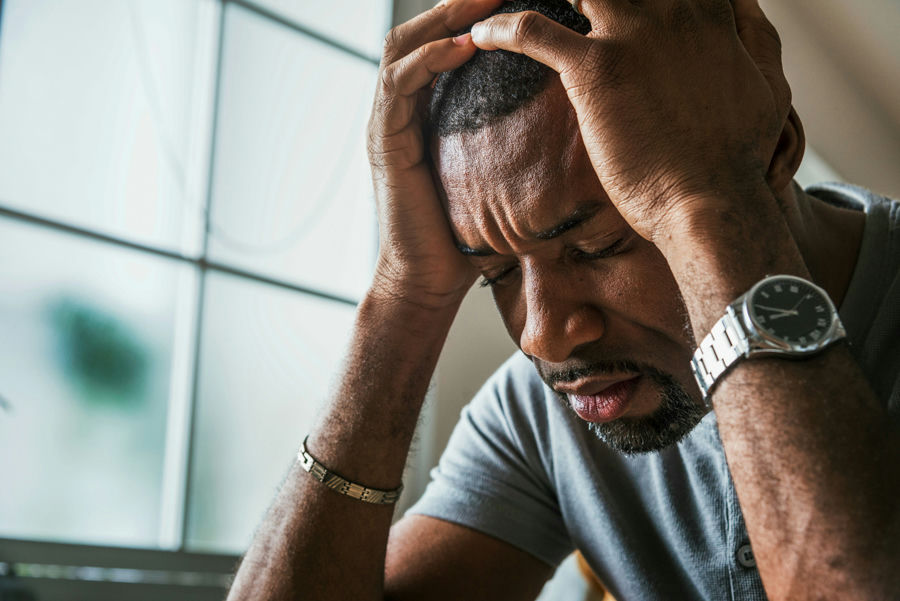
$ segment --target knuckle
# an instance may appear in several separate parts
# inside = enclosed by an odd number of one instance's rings
[[[403,131],[390,136],[370,135],[367,148],[369,161],[372,168],[385,171],[390,170],[396,170],[400,171],[408,169],[416,165],[422,160],[421,141],[412,131]]]
[[[782,42],[781,37],[774,25],[765,17],[763,15],[760,29],[764,36],[770,41],[780,54],[782,47]]]
[[[366,145],[367,153],[370,159],[378,154],[379,150],[379,138],[377,134],[374,130],[375,128],[371,121],[366,134]]]
[[[404,38],[405,37],[400,26],[390,29],[384,38],[383,63],[387,64],[391,63],[396,57],[399,51],[403,46]]]
[[[696,16],[694,7],[684,2],[676,2],[667,8],[665,19],[665,23],[672,31],[691,31],[696,30],[697,26]]]
[[[369,145],[373,145],[385,135],[387,128],[387,115],[390,109],[390,105],[379,99],[376,102],[371,116],[368,123],[367,130]]]
[[[393,94],[397,87],[398,69],[395,62],[386,66],[381,70],[380,77],[380,82],[383,92],[387,94]]]
[[[380,153],[383,145],[383,138],[381,132],[382,128],[381,123],[381,118],[375,114],[370,118],[366,133],[366,145],[367,151],[370,157]]]
[[[430,45],[426,44],[418,47],[408,55],[408,63],[417,65],[422,64],[427,64],[429,61],[430,49]]]
[[[792,90],[785,77],[783,84],[781,92],[784,103],[790,108],[793,102],[793,95]]]
[[[731,2],[724,2],[720,0],[707,0],[704,7],[707,18],[713,23],[723,25],[731,25],[734,21],[734,9]]]
[[[513,38],[519,47],[525,46],[531,38],[539,20],[538,13],[533,11],[520,12],[513,27]]]

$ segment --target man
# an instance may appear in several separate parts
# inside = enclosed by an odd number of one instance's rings
[[[561,556],[578,546],[617,599],[891,599],[900,588],[895,544],[900,528],[897,419],[900,244],[896,204],[848,187],[803,192],[792,183],[805,142],[781,68],[777,36],[754,0],[582,0],[583,21],[564,2],[513,3],[496,16],[501,0],[450,0],[390,33],[368,137],[382,232],[376,280],[362,303],[342,380],[320,423],[311,434],[236,576],[232,599],[533,599]],[[479,271],[490,285],[507,328],[523,352],[500,370],[466,410],[425,498],[391,530],[391,511],[422,400],[454,312]],[[531,57],[518,63],[496,49]]]

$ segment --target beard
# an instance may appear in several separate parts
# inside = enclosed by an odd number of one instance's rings
[[[692,399],[685,389],[669,374],[650,366],[628,361],[616,361],[593,365],[589,367],[565,371],[542,377],[553,390],[553,384],[562,381],[573,381],[580,377],[604,373],[638,373],[651,381],[658,394],[659,406],[649,415],[637,417],[622,417],[606,423],[588,423],[589,430],[610,447],[627,455],[655,452],[680,442],[701,420],[708,411]],[[555,391],[566,406],[571,408],[567,395]]]

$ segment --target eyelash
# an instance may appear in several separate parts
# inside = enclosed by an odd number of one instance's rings
[[[591,253],[582,251],[579,249],[571,249],[576,258],[580,260],[592,261],[610,257],[618,253],[626,241],[625,238],[621,238],[609,246],[599,251]],[[492,277],[483,277],[479,283],[479,287],[492,287],[499,283],[518,266],[511,266],[496,276]]]

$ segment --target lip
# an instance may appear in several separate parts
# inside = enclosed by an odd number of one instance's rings
[[[594,423],[605,423],[621,417],[627,409],[630,403],[632,394],[640,378],[640,375],[612,380],[606,379],[587,379],[568,384],[557,384],[557,390],[566,394],[571,407],[581,419]]]

